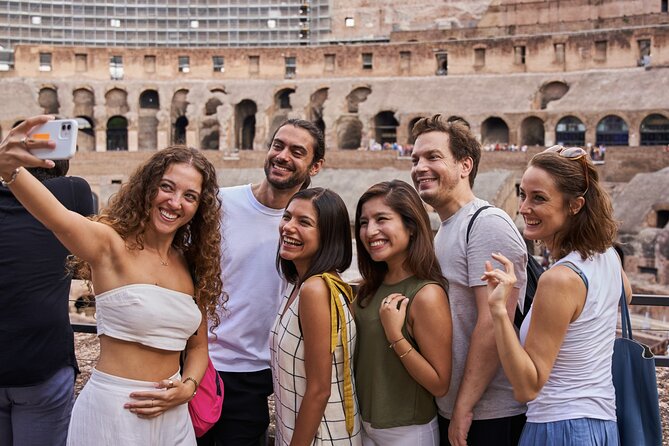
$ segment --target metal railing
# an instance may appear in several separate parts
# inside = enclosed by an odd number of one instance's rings
[[[659,295],[637,294],[633,294],[632,298],[631,305],[646,306],[656,306],[669,307],[669,295]],[[72,327],[75,332],[84,333],[97,333],[97,328],[95,324],[72,323]],[[655,355],[655,361],[657,367],[669,367],[669,355]],[[647,331],[645,328],[633,327],[633,331]]]

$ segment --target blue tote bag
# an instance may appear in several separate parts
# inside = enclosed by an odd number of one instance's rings
[[[662,436],[654,356],[649,347],[638,342],[633,339],[630,317],[623,284],[623,291],[620,302],[622,325],[622,337],[615,340],[612,367],[613,383],[615,388],[617,420],[621,446],[662,446]]]

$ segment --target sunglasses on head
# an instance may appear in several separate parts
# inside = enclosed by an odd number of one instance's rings
[[[585,160],[581,163],[583,167],[586,188],[582,195],[584,196],[587,192],[589,188],[589,179],[587,161],[586,162],[587,152],[583,148],[577,147],[571,147],[567,148],[561,145],[554,145],[544,150],[544,152],[549,152],[558,154],[561,156],[570,160]]]

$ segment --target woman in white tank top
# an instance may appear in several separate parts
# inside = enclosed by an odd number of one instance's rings
[[[505,270],[493,269],[491,262],[486,262],[484,276],[490,291],[489,304],[494,323],[494,333],[502,365],[512,385],[516,399],[528,403],[527,422],[520,441],[521,445],[619,445],[615,411],[615,395],[611,375],[611,363],[617,316],[617,308],[623,285],[627,296],[631,296],[631,288],[613,248],[618,228],[613,218],[610,199],[599,183],[598,174],[583,148],[555,146],[533,157],[521,180],[520,212],[525,222],[524,237],[544,243],[555,261],[554,265],[541,276],[532,307],[521,328],[520,342],[508,317],[505,304],[515,280],[512,264],[501,253],[493,253],[492,257],[503,264]]]
[[[12,131],[0,147],[0,173],[21,203],[57,237],[76,257],[69,267],[81,277],[90,279],[98,298],[97,316],[99,323],[100,357],[93,375],[75,403],[68,438],[69,445],[195,445],[195,437],[186,404],[193,396],[208,364],[207,318],[217,325],[216,304],[222,293],[220,274],[220,207],[215,169],[199,151],[183,146],[173,146],[157,152],[135,171],[97,217],[85,218],[68,210],[22,167],[53,167],[53,162],[36,159],[28,149],[53,148],[53,142],[30,140],[29,131],[53,118],[41,116],[28,119]],[[185,350],[186,355],[180,377],[180,355]]]

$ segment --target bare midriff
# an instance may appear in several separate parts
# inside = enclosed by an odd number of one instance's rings
[[[124,341],[103,335],[99,336],[100,344],[100,357],[96,366],[96,370],[112,375],[129,379],[156,382],[173,376],[179,369],[179,360],[181,352],[164,350],[148,347],[134,342]]]

